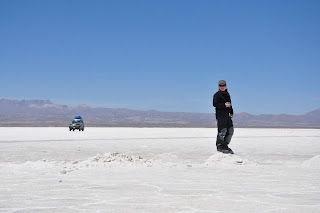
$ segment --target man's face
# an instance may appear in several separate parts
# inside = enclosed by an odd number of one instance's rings
[[[226,89],[226,84],[222,83],[220,84],[219,85],[219,90],[221,91],[225,91]]]

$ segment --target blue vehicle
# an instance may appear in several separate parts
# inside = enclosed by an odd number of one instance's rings
[[[72,122],[69,126],[69,131],[73,130],[74,131],[75,129],[79,129],[80,132],[81,130],[84,131],[84,123],[81,116],[75,116],[75,117]]]

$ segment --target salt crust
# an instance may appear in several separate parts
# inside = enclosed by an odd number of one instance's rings
[[[160,167],[164,168],[183,167],[191,167],[195,166],[206,167],[222,167],[227,168],[232,167],[236,167],[257,166],[259,163],[244,159],[237,155],[233,155],[220,153],[217,153],[209,157],[203,164],[197,165],[192,165],[192,162],[188,162],[170,153],[164,153],[160,154],[148,159],[146,159],[141,156],[122,154],[115,152],[109,152],[111,153],[99,154],[99,153],[94,156],[90,157],[86,160],[82,161],[58,161],[48,160],[44,159],[40,161],[28,161],[24,163],[20,164],[14,164],[10,163],[5,166],[9,171],[13,169],[28,171],[36,170],[40,170],[44,172],[54,172],[58,171],[62,174],[66,174],[73,171],[78,170],[89,168],[102,168],[125,167]],[[319,156],[317,159],[319,160]]]
[[[317,155],[303,162],[302,167],[311,168],[320,168],[320,155]]]
[[[208,160],[204,163],[206,166],[221,167],[226,167],[224,168],[233,167],[237,167],[242,166],[240,167],[249,166],[256,166],[260,164],[257,162],[251,161],[234,154],[229,154],[217,153],[206,159]]]

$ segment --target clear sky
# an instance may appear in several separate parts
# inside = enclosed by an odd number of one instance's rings
[[[217,82],[222,79],[226,79],[232,99],[235,113],[246,112],[254,114],[301,114],[320,108],[320,1],[300,0],[230,1],[190,1],[186,0],[154,1],[146,0],[110,1],[86,1],[78,0],[56,1],[44,0],[32,1],[0,0],[0,98],[21,99],[49,99],[57,103],[69,105],[86,104],[97,107],[127,108],[145,110],[154,109],[162,111],[213,112],[212,97],[217,90]]]

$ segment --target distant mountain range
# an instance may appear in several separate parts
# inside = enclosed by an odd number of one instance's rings
[[[81,105],[73,107],[56,104],[48,100],[20,100],[0,99],[0,126],[68,126],[74,116],[79,115],[83,117],[86,126],[117,127],[216,127],[216,122],[214,112],[210,113],[165,112],[162,112],[154,110],[144,111],[125,109],[101,108],[94,108],[87,105]],[[277,115],[265,114],[259,115],[255,115],[244,113],[235,114],[233,121],[236,127],[275,128],[320,128],[320,109],[301,115],[289,115],[285,114]]]

